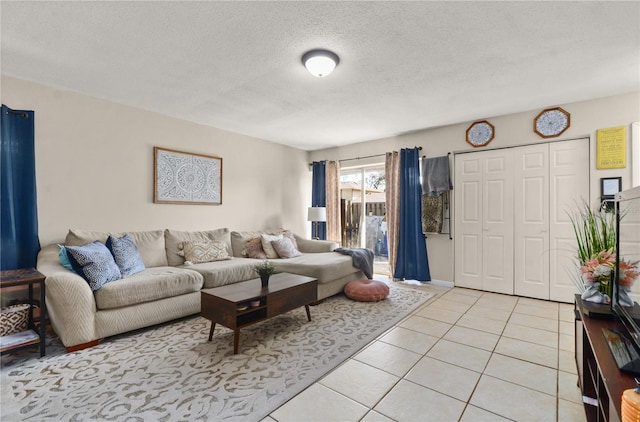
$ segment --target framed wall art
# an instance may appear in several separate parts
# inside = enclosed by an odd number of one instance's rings
[[[495,129],[493,125],[487,121],[483,120],[472,123],[469,127],[466,132],[466,142],[475,147],[480,147],[488,145],[495,136]]]
[[[596,130],[596,165],[597,169],[603,169],[626,168],[626,126],[620,126],[603,129]]]
[[[557,137],[567,130],[570,126],[571,121],[569,113],[560,107],[555,107],[553,108],[545,109],[536,116],[533,122],[533,131],[543,138]]]
[[[222,158],[214,156],[177,151],[158,147],[154,147],[154,203],[217,205],[222,204]]]

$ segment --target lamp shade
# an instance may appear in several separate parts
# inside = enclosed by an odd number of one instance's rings
[[[309,207],[308,210],[308,221],[315,222],[325,222],[326,220],[326,208],[324,207]]]
[[[309,51],[302,56],[302,62],[309,72],[316,77],[324,77],[332,73],[339,62],[339,57],[333,52],[326,50],[322,50],[313,50]]]

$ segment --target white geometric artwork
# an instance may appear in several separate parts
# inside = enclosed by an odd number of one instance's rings
[[[218,157],[177,151],[158,147],[154,147],[154,203],[168,203],[175,204],[180,203],[193,204],[220,205],[222,201],[222,158]]]

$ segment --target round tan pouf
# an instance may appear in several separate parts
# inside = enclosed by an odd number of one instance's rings
[[[374,280],[356,280],[348,283],[345,287],[344,291],[346,296],[354,300],[367,302],[374,301],[378,301],[386,298],[389,293],[389,288],[385,283]]]

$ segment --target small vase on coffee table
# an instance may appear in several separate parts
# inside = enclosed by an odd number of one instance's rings
[[[261,283],[261,285],[264,289],[264,287],[268,287],[269,280],[270,276],[269,274],[263,274],[265,275],[260,275]]]

